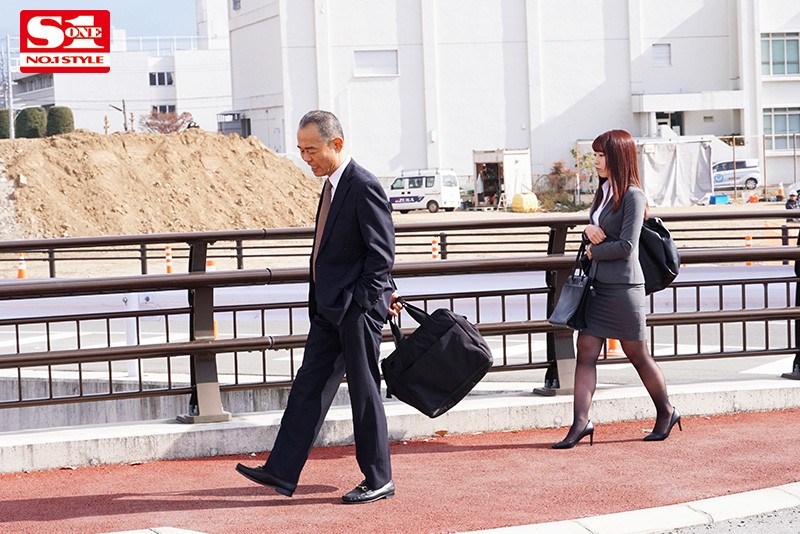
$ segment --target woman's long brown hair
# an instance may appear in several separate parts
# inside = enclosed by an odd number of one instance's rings
[[[599,135],[592,143],[592,149],[597,152],[601,152],[605,154],[608,177],[613,194],[613,202],[612,211],[616,212],[620,207],[625,193],[630,186],[642,188],[639,176],[635,143],[629,132],[622,130],[610,130]],[[595,210],[602,200],[601,188],[598,188],[594,203]]]

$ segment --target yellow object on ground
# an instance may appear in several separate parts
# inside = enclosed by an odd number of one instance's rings
[[[522,213],[537,211],[539,207],[539,202],[537,196],[532,192],[527,192],[525,193],[520,193],[513,196],[512,203],[512,211],[515,212],[524,212]]]

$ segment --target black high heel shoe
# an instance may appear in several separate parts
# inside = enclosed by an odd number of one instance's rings
[[[563,440],[554,444],[551,448],[556,449],[567,449],[572,448],[579,442],[587,435],[590,437],[590,446],[594,445],[593,444],[593,439],[594,427],[592,422],[588,421],[586,426],[577,437],[576,439],[572,440]]]
[[[667,430],[665,433],[660,433],[652,432],[643,438],[643,441],[662,441],[668,438],[674,425],[677,423],[680,431],[682,431],[681,416],[677,408],[673,408],[673,410]]]

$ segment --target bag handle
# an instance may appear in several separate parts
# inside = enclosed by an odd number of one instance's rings
[[[572,269],[573,276],[576,272],[581,274],[583,271],[582,267],[581,260],[585,253],[586,245],[582,240],[579,248],[577,252],[576,259]],[[591,259],[590,262],[591,267]]]
[[[397,301],[401,303],[403,307],[416,322],[425,327],[425,329],[435,333],[441,333],[441,326],[437,324],[425,310],[409,303],[401,297],[397,297]],[[397,323],[397,318],[390,316],[390,324],[396,347],[406,341]]]
[[[409,303],[400,296],[397,300],[400,302],[409,314],[417,323],[422,324],[428,320],[430,316],[426,311],[416,306]]]
[[[392,333],[393,338],[396,347],[398,347],[406,341],[406,340],[398,324],[397,323],[397,319],[393,316],[391,316],[389,322]]]

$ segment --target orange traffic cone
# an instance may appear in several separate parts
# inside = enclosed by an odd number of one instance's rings
[[[170,245],[166,245],[165,248],[166,271],[167,275],[173,272],[173,267],[172,250]]]
[[[23,253],[18,253],[17,276],[18,279],[27,279],[27,269],[26,264]]]
[[[621,348],[619,340],[610,338],[607,338],[607,350],[606,352],[607,356],[625,356]]]
[[[432,240],[432,248],[431,246],[432,254],[431,259],[435,260],[440,259],[440,253],[439,238],[437,237],[433,237]]]
[[[212,259],[208,259],[206,262],[206,272],[209,272],[216,271],[215,261]]]
[[[784,188],[782,180],[779,182],[777,194],[778,197],[784,197]]]

